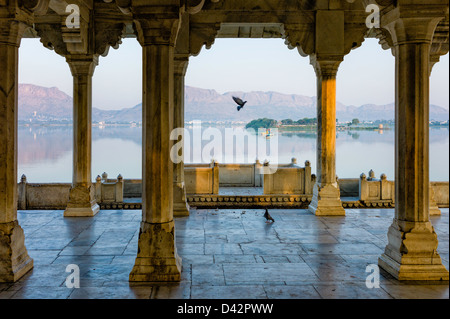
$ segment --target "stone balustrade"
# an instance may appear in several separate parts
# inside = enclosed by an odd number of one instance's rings
[[[96,179],[95,188],[95,196],[98,203],[122,203],[124,196],[124,184],[122,175],[118,175],[117,179],[108,179],[108,176],[106,172],[104,172],[101,177],[99,174]]]
[[[368,178],[363,172],[360,176],[359,187],[359,197],[360,201],[364,202],[368,201],[373,202],[390,202],[395,203],[395,185],[393,181],[388,181],[386,175],[382,174],[379,179],[375,179],[375,174],[373,170],[370,170]]]
[[[298,167],[296,158],[293,158],[291,164],[285,165],[277,165],[276,168],[271,168],[271,166],[268,162],[264,163],[264,168],[268,168],[267,174],[264,174],[263,188],[263,192],[265,195],[276,194],[291,194],[312,196],[313,186],[315,182],[315,175],[311,175],[311,166],[309,161],[305,161],[305,167]]]
[[[186,193],[189,194],[219,194],[219,164],[215,161],[211,161],[211,164],[185,164],[184,168]]]
[[[373,170],[370,170],[368,178],[363,172],[360,176],[359,185],[359,202],[366,207],[395,207],[395,181],[389,181],[385,174],[381,174],[379,179],[376,178]],[[448,182],[430,182],[429,199],[429,211],[431,215],[440,215],[439,206],[443,207],[448,206],[448,200],[449,186]]]
[[[263,165],[257,163],[253,164],[201,164],[186,164],[185,172],[189,186],[187,190],[191,192],[197,189],[199,193],[189,193],[188,201],[195,206],[199,207],[203,206],[207,207],[217,205],[258,206],[269,205],[273,207],[304,207],[311,201],[311,193],[307,191],[315,182],[315,175],[310,173],[310,166],[307,161],[304,168],[298,167],[294,159],[290,164],[278,165],[276,174],[262,174]],[[391,208],[395,206],[395,181],[388,181],[384,173],[378,180],[372,170],[368,175],[362,174],[359,179],[351,178],[338,179],[341,192],[342,203],[344,208]],[[98,176],[94,183],[96,199],[102,209],[141,209],[142,179],[124,179],[119,175],[117,179],[109,179],[104,172],[103,176]],[[28,183],[25,174],[18,185],[18,209],[25,210],[64,209],[68,201],[71,183]],[[220,182],[220,177],[239,167],[243,168],[242,175],[249,174],[235,185],[239,185],[246,177],[248,181],[251,176],[261,176],[264,191],[262,195],[235,196],[218,196],[218,185],[225,187]],[[449,182],[430,182],[430,214],[439,214],[439,207],[449,207]],[[259,167],[258,171],[251,173],[249,167]],[[310,184],[306,183],[310,175]],[[270,167],[269,163],[265,163],[266,167]],[[224,185],[229,185],[226,179]],[[237,174],[238,170],[231,174]]]
[[[69,198],[69,194],[71,187],[71,183],[28,183],[25,175],[22,175],[20,183],[18,185],[18,209],[23,210],[62,209],[66,208]]]
[[[219,164],[219,185],[223,187],[263,187],[263,174],[261,174],[261,169],[263,165],[257,160],[252,164]]]

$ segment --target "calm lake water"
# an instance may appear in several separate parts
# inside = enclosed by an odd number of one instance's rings
[[[266,152],[258,155],[261,162],[267,159],[272,163],[277,162],[283,164],[290,163],[292,157],[297,158],[298,164],[303,167],[305,160],[310,160],[313,173],[316,169],[316,136],[314,132],[296,133],[279,133],[268,139],[261,135],[251,134],[244,143],[236,143],[230,149],[230,133],[236,134],[238,141],[247,134],[243,128],[213,127],[203,126],[202,130],[187,126],[187,135],[191,138],[185,138],[186,147],[190,141],[190,153],[186,162],[210,162],[213,153],[216,160],[223,163],[254,163],[257,153],[253,150],[256,144],[258,152],[266,146]],[[45,182],[72,182],[72,126],[20,126],[18,132],[18,179],[23,174],[27,175],[27,180],[32,183]],[[378,178],[384,172],[390,180],[394,180],[394,130],[386,130],[381,133],[377,131],[337,131],[336,174],[341,178],[358,178],[362,172],[367,173],[372,168]],[[115,126],[93,127],[92,156],[92,179],[106,171],[111,179],[121,173],[124,178],[141,178],[141,155],[142,131],[140,127]],[[430,181],[449,181],[449,128],[430,128]]]

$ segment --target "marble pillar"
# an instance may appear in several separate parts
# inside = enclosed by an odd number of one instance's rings
[[[91,173],[92,149],[92,78],[95,68],[98,63],[98,57],[90,55],[86,56],[71,56],[65,57],[68,63],[73,76],[73,177],[72,185],[66,210],[64,212],[64,217],[85,216],[94,216],[99,210],[99,206],[96,202],[94,185],[92,184]]]
[[[25,27],[22,23],[15,21],[0,21],[0,145],[0,282],[14,282],[19,279],[33,267],[33,260],[29,256],[24,242],[25,238],[23,230],[20,226],[17,219],[17,146],[18,104],[18,53],[21,37]]]
[[[184,81],[188,63],[189,56],[179,55],[175,55],[174,62],[174,128],[184,128],[184,103],[185,95],[184,93],[185,81]],[[174,216],[189,216],[189,205],[186,199],[186,194],[184,174],[184,160],[179,163],[174,163],[173,166],[173,212]],[[182,155],[184,159],[184,148],[182,149]]]
[[[393,222],[388,231],[388,243],[384,252],[379,259],[379,266],[399,280],[449,280],[449,273],[445,268],[437,251],[438,243],[437,236],[430,221],[429,202],[429,78],[430,63],[429,58],[431,40],[439,18],[414,17],[408,14],[407,18],[398,17],[392,21],[387,23],[385,27],[392,35],[396,62],[395,72],[396,76],[396,100],[395,115],[396,119],[395,136],[395,214]]]
[[[181,259],[177,253],[175,235],[175,226],[173,216],[173,163],[170,158],[170,150],[173,143],[170,139],[170,134],[173,127],[173,112],[174,72],[173,68],[174,48],[169,41],[160,41],[141,39],[140,42],[143,48],[143,121],[142,180],[143,184],[142,203],[142,216],[138,244],[138,251],[134,266],[129,276],[129,281],[179,281],[181,274]]]
[[[309,206],[310,211],[319,216],[342,216],[346,214],[340,199],[340,192],[336,177],[336,75],[343,57],[324,57],[318,58],[314,54],[311,58],[311,63],[315,69],[317,77],[317,119],[318,123],[317,132],[317,169],[316,173],[317,179],[313,189],[313,195],[312,200]]]

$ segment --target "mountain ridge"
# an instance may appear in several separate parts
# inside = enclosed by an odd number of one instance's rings
[[[185,86],[185,121],[195,120],[210,121],[242,121],[246,122],[259,118],[269,118],[280,120],[289,118],[295,120],[306,117],[313,118],[317,116],[316,109],[316,97],[310,97],[298,94],[285,94],[273,91],[254,91],[248,92],[236,91],[226,92],[222,94],[213,89],[205,89]],[[19,84],[19,120],[26,121],[33,119],[44,121],[72,121],[72,98],[55,87],[47,88],[31,84]],[[359,106],[345,105],[337,101],[336,108],[336,116],[339,121],[348,121],[356,117],[362,121],[373,120],[394,120],[394,103],[379,105],[369,103]],[[92,111],[92,118],[94,122],[140,122],[142,118],[142,103],[119,110],[104,110],[94,107]],[[449,111],[436,105],[430,105],[430,120],[445,121],[449,119]],[[244,108],[238,112],[231,96],[240,96],[244,101],[248,101]]]

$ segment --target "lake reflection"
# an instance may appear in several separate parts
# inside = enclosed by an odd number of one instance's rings
[[[24,173],[27,177],[28,181],[32,183],[41,182],[72,182],[72,126],[34,126],[30,127],[20,126],[18,130],[18,179]],[[370,169],[374,170],[378,178],[384,172],[390,180],[394,179],[394,130],[386,130],[381,134],[376,131],[337,131],[337,146],[336,163],[337,175],[341,178],[358,178],[362,172],[367,174]],[[103,128],[93,127],[92,132],[92,179],[106,171],[112,179],[120,173],[125,178],[141,178],[141,155],[142,131],[140,127],[121,127],[107,126]],[[298,164],[302,166],[306,160],[310,160],[313,174],[316,168],[316,136],[314,132],[290,133],[277,134],[274,138],[278,138],[278,163],[289,163],[292,157],[297,158]],[[430,181],[449,181],[449,128],[430,128]],[[225,139],[221,143],[222,153],[213,155],[220,162],[249,162],[253,163],[255,159],[252,153],[248,154],[248,145],[242,148],[235,148],[234,154],[226,153]],[[201,151],[198,147],[193,149],[188,162],[197,162],[201,157]],[[224,137],[226,127],[215,127],[212,131],[220,131]],[[202,149],[215,138],[209,137],[202,144]],[[209,162],[211,157],[209,153],[203,157],[203,162]],[[264,137],[258,135],[258,143],[262,140],[269,145],[270,141],[266,142]],[[188,130],[193,139],[193,130],[191,126]],[[239,135],[240,129],[234,132]],[[259,157],[262,163],[265,158]],[[204,126],[202,132],[208,128]],[[269,157],[272,163],[275,160]]]

